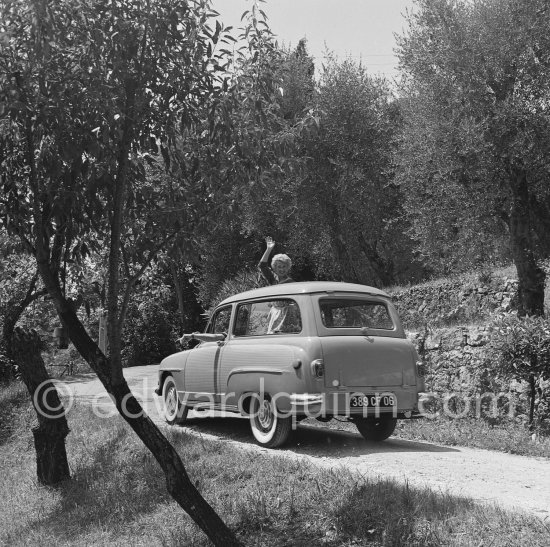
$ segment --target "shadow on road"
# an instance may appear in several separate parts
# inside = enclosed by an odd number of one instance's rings
[[[333,458],[405,452],[412,453],[437,453],[460,452],[455,448],[435,445],[427,442],[419,442],[392,437],[384,442],[368,442],[359,434],[351,424],[342,424],[342,428],[350,427],[350,431],[331,428],[327,425],[322,425],[312,420],[315,425],[300,423],[283,449],[299,454],[309,455],[315,457],[329,457]],[[194,432],[208,434],[245,444],[255,444],[249,425],[249,421],[240,417],[200,417],[201,412],[193,412],[185,425]],[[141,401],[145,402],[146,411],[158,424],[165,423],[155,407],[159,399],[153,395],[153,389],[157,386],[156,368],[151,367],[144,371],[141,366],[134,369],[125,369],[125,376],[131,388]],[[98,379],[93,372],[63,379],[67,384],[76,383],[86,384],[91,380]],[[85,390],[78,397],[83,400],[90,399],[90,392],[96,398],[95,389]],[[106,393],[101,401],[109,404]]]
[[[315,457],[327,457],[336,458],[340,457],[361,456],[372,454],[403,452],[432,453],[443,452],[460,452],[454,448],[435,445],[424,442],[418,442],[396,438],[391,438],[383,442],[370,442],[365,440],[358,433],[308,425],[300,424],[299,423],[290,440],[284,445],[284,449],[299,454],[309,455]],[[250,444],[254,443],[248,420],[240,418],[192,418],[186,422],[185,426],[197,433],[210,434],[234,441]]]

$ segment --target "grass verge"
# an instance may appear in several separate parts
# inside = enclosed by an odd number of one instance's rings
[[[169,432],[170,438],[180,453],[195,484],[247,546],[427,546],[444,545],[461,546],[550,545],[550,530],[536,518],[479,505],[468,499],[402,485],[386,480],[375,481],[351,473],[342,468],[326,470],[266,453],[253,453],[221,443],[188,435],[176,429]],[[72,432],[66,440],[73,479],[55,490],[37,486],[35,479],[35,463],[29,427],[33,413],[21,412],[9,437],[0,448],[1,475],[0,480],[0,544],[13,546],[34,544],[64,546],[111,545],[208,546],[204,536],[166,493],[162,475],[157,464],[120,418],[99,419],[86,407],[76,405],[68,416]]]
[[[422,440],[452,446],[463,446],[497,451],[526,456],[550,458],[550,438],[538,435],[534,440],[524,424],[510,421],[505,424],[492,425],[488,422],[480,419],[471,418],[451,419],[440,417],[433,420],[417,420],[401,421],[396,432],[397,435],[403,438],[413,440]]]
[[[510,421],[505,424],[493,425],[481,419],[469,418],[452,419],[443,417],[439,417],[432,419],[400,420],[393,436],[415,441],[421,440],[448,446],[459,446],[496,451],[525,456],[550,458],[550,437],[538,436],[533,440],[524,424]],[[357,428],[351,422],[333,420],[321,425],[314,419],[309,419],[304,423],[318,427],[325,427],[357,433]]]
[[[0,446],[4,444],[11,437],[18,431],[23,429],[32,415],[32,409],[29,400],[28,392],[22,383],[16,381],[9,383],[0,383]]]

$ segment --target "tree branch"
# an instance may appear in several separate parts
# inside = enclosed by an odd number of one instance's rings
[[[15,80],[20,92],[20,98],[26,107],[25,128],[26,155],[29,167],[29,185],[33,194],[33,214],[35,226],[37,231],[36,238],[36,254],[37,262],[49,265],[50,252],[49,243],[44,224],[44,218],[43,211],[40,206],[41,191],[41,187],[37,171],[34,153],[34,139],[31,115],[32,110],[28,101],[27,95],[22,81],[20,71],[15,71],[14,76]]]
[[[132,291],[136,283],[143,274],[157,254],[165,247],[168,242],[178,234],[179,230],[173,232],[162,240],[162,241],[158,246],[151,250],[146,260],[136,274],[129,278],[125,288],[123,299],[118,320],[121,327],[124,321]]]

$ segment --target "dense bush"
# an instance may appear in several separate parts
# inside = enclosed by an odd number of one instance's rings
[[[137,366],[158,363],[166,356],[177,351],[175,339],[179,336],[176,325],[176,315],[165,303],[151,299],[131,308],[127,317],[124,331],[122,355],[124,366]]]
[[[509,381],[515,380],[525,385],[529,398],[529,423],[531,428],[550,429],[550,321],[540,316],[526,317],[521,318],[514,314],[507,314],[500,317],[493,323],[490,343],[487,349],[487,358],[485,362],[488,371]]]
[[[210,304],[212,308],[216,306],[225,299],[233,295],[253,289],[261,286],[266,283],[261,278],[257,271],[243,270],[234,277],[227,280],[222,284],[219,290],[212,299]]]

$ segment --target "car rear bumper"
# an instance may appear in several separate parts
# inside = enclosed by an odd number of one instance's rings
[[[327,417],[331,416],[348,417],[391,415],[402,418],[411,418],[418,415],[418,398],[416,392],[401,390],[382,391],[376,392],[372,390],[364,390],[360,392],[341,392],[293,394],[289,398],[291,412],[297,415],[304,415],[308,417]],[[382,399],[384,395],[391,395],[397,403],[393,406],[386,406],[382,403],[369,407],[353,407],[352,396],[364,393],[374,394]]]

